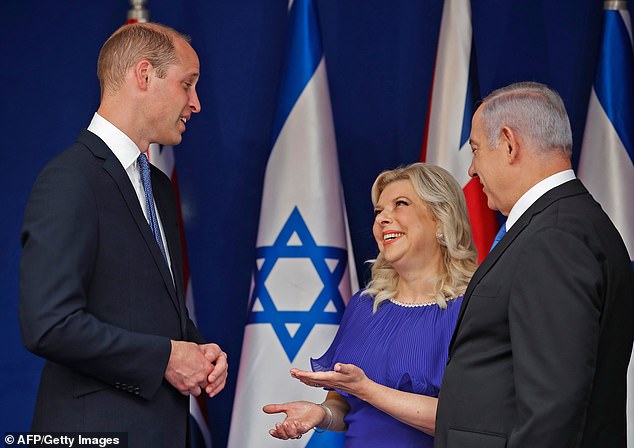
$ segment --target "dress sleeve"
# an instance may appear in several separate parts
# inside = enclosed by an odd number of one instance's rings
[[[359,291],[351,298],[345,310],[336,335],[332,343],[326,352],[319,358],[310,358],[311,367],[314,372],[321,372],[333,370],[334,366],[333,358],[337,352],[341,340],[344,339],[349,331],[349,324],[358,307],[358,305],[362,292],[363,291]]]

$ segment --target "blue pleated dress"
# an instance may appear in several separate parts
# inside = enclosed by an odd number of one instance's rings
[[[448,301],[448,308],[443,310],[436,305],[426,306],[405,306],[389,301],[382,303],[375,314],[372,313],[373,301],[372,296],[362,296],[360,291],[352,297],[347,307],[333,343],[322,357],[311,360],[313,371],[330,371],[337,362],[357,365],[370,379],[385,386],[403,391],[437,397],[447,359],[449,345],[463,297]],[[350,410],[345,418],[348,428],[346,432],[345,448],[403,448],[409,447],[424,448],[433,448],[433,437],[399,421],[359,399],[342,391],[338,391],[350,405]]]

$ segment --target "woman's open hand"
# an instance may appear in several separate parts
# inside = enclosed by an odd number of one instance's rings
[[[365,390],[372,382],[365,374],[362,369],[352,364],[336,363],[333,371],[321,372],[312,372],[300,370],[295,368],[291,369],[291,376],[297,379],[308,386],[317,387],[325,387],[345,392],[358,397],[363,394]]]
[[[278,404],[269,404],[263,407],[263,411],[268,414],[282,413],[286,413],[286,418],[283,422],[275,424],[275,429],[269,430],[269,434],[274,437],[285,440],[299,437],[314,427],[318,426],[326,416],[326,412],[320,405],[306,401],[297,401]]]

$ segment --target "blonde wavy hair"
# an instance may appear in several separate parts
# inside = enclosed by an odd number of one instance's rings
[[[438,280],[434,293],[436,302],[442,309],[447,307],[446,299],[464,294],[469,281],[477,267],[477,254],[472,237],[464,195],[456,180],[444,168],[424,163],[416,163],[392,170],[385,171],[379,174],[372,187],[371,193],[373,205],[376,205],[381,194],[388,184],[402,180],[409,180],[421,200],[425,203],[436,219],[438,226],[437,238],[442,255],[442,274]],[[372,278],[363,294],[374,296],[374,313],[382,302],[394,297],[397,290],[399,275],[380,252],[375,260],[370,260]]]

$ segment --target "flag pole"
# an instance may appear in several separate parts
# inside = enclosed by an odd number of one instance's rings
[[[594,83],[591,89],[583,141],[577,173],[582,182],[610,217],[623,239],[634,268],[634,204],[630,198],[634,187],[634,85],[634,47],[632,35],[632,24],[627,0],[608,0],[603,2],[603,28]],[[634,355],[630,360],[627,378],[626,412],[628,448],[634,448]]]
[[[169,146],[164,147],[153,142],[149,147],[147,152],[148,160],[168,176],[172,184],[176,198],[182,253],[184,290],[184,297],[190,318],[197,326],[189,267],[180,196],[173,152],[173,148]],[[208,419],[206,396],[202,393],[199,397],[190,396],[190,440],[192,448],[212,448],[212,442]],[[147,0],[129,0],[131,8],[128,10],[126,24],[139,23],[148,23],[150,19],[150,11],[146,8]]]
[[[149,10],[145,8],[147,1],[145,0],[130,0],[131,7],[128,11],[127,16],[127,24],[134,23],[144,23],[149,22],[150,19]]]

